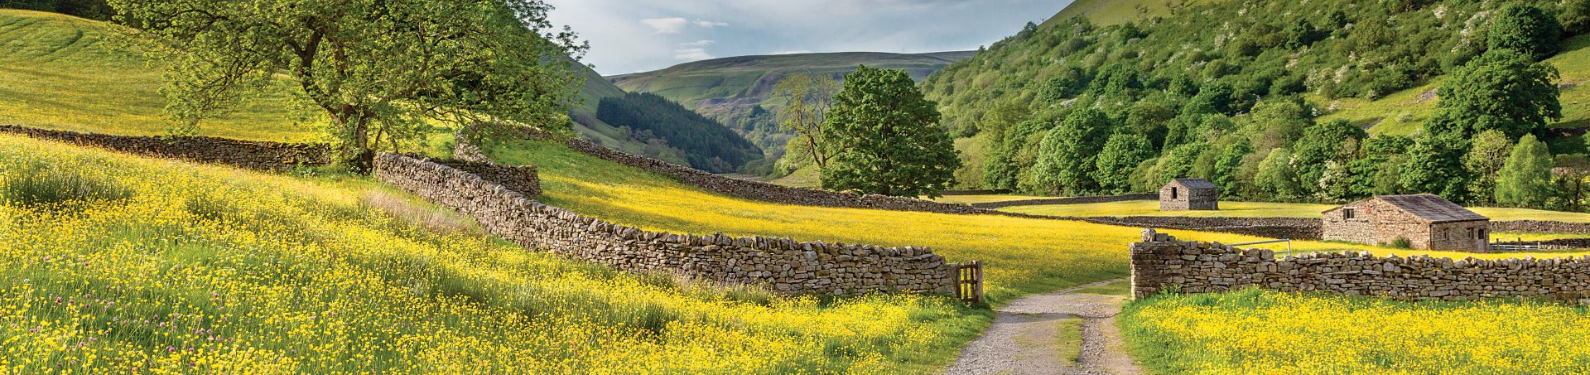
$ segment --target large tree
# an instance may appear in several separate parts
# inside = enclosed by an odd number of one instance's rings
[[[1344,179],[1334,179],[1327,181],[1323,179],[1329,166],[1333,164],[1344,167],[1359,157],[1360,143],[1369,136],[1363,129],[1344,120],[1336,120],[1320,123],[1308,128],[1302,138],[1295,146],[1296,151],[1294,156],[1297,161],[1300,182],[1306,191],[1317,193],[1329,191],[1347,191],[1336,184],[1346,185],[1350,183]],[[1331,198],[1335,199],[1346,198],[1340,194],[1332,194]]]
[[[1558,20],[1544,10],[1532,5],[1515,3],[1502,8],[1494,18],[1488,32],[1488,47],[1492,50],[1509,49],[1526,54],[1537,60],[1546,58],[1557,52],[1561,38],[1562,26]]]
[[[546,127],[567,127],[565,111],[580,77],[570,71],[583,48],[568,29],[555,30],[546,18],[549,6],[541,0],[397,0],[371,1],[309,0],[111,0],[119,21],[133,27],[138,40],[167,64],[168,115],[188,126],[237,104],[242,94],[287,76],[300,100],[326,117],[330,134],[341,143],[346,160],[363,160],[378,149],[402,149],[407,142],[420,140],[426,124],[439,123],[458,126],[482,124],[522,124]]]
[[[1551,121],[1562,119],[1562,108],[1559,100],[1558,71],[1552,65],[1533,61],[1530,57],[1512,50],[1492,50],[1470,62],[1447,77],[1438,92],[1441,100],[1437,105],[1437,114],[1426,126],[1426,131],[1438,133],[1452,132],[1466,139],[1490,129],[1502,130],[1511,140],[1543,128]]]
[[[1552,170],[1555,163],[1545,144],[1539,141],[1532,135],[1527,135],[1514,147],[1504,167],[1500,172],[1495,189],[1496,202],[1502,205],[1520,207],[1543,208],[1548,199],[1552,197]]]
[[[910,76],[902,70],[868,68],[863,65],[845,77],[842,91],[834,99],[834,105],[827,115],[824,132],[834,144],[835,153],[828,168],[821,173],[824,188],[899,196],[936,196],[952,183],[954,172],[961,164],[948,133],[939,126],[940,115],[933,103],[925,99]]]
[[[1402,164],[1399,179],[1399,186],[1411,193],[1427,193],[1436,194],[1455,201],[1466,202],[1468,179],[1462,161],[1469,147],[1469,141],[1452,134],[1427,133],[1414,143],[1407,153],[1407,162]]]
[[[795,137],[791,138],[786,145],[786,155],[782,161],[786,168],[793,169],[812,164],[820,171],[827,168],[829,160],[833,154],[832,146],[823,129],[825,116],[832,106],[834,96],[839,90],[839,83],[825,76],[805,75],[795,75],[783,79],[775,85],[768,100],[784,102],[784,106],[776,112],[779,129],[795,133]]]

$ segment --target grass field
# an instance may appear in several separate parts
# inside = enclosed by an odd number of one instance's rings
[[[1043,24],[1047,26],[1076,17],[1085,17],[1095,25],[1104,26],[1119,24],[1140,19],[1144,17],[1161,16],[1169,16],[1171,4],[1196,5],[1202,3],[1208,3],[1222,0],[1075,0],[1064,9]]]
[[[1019,195],[1011,195],[991,194],[989,195],[957,195],[945,196],[932,200],[937,202],[946,203],[969,204],[1002,202],[1036,199],[1045,199],[1046,197]]]
[[[1590,315],[1583,306],[1534,302],[1408,303],[1356,297],[1332,297],[1250,290],[1226,294],[1163,296],[1130,304],[1120,316],[1120,324],[1135,357],[1156,373],[1200,374],[1368,374],[1549,374],[1585,373],[1590,367],[1590,346],[1583,345],[1583,338],[1590,334]]]
[[[635,275],[528,251],[484,237],[472,223],[365,179],[334,176],[299,178],[132,157],[0,135],[0,239],[0,348],[0,373],[26,373],[43,370],[76,373],[746,373],[928,372],[945,362],[942,356],[977,334],[989,318],[986,310],[968,310],[944,297],[876,296],[825,302],[810,298],[782,298],[747,288],[708,287],[662,275]]]
[[[160,116],[165,102],[160,92],[162,69],[148,64],[142,56],[129,52],[119,52],[105,46],[111,32],[106,24],[53,13],[0,9],[0,122],[66,130],[106,132],[128,135],[165,135],[169,123]],[[199,134],[240,139],[296,142],[315,139],[314,127],[298,125],[286,111],[289,100],[285,90],[277,90],[248,100],[234,113],[201,123]]]
[[[1202,217],[1261,217],[1316,218],[1321,217],[1322,212],[1340,206],[1317,204],[1235,202],[1220,202],[1221,211],[1159,211],[1158,201],[1127,201],[1106,203],[1063,205],[1021,206],[1001,209],[1010,212],[1040,215],[1078,217],[1171,216]],[[1590,214],[1513,208],[1497,208],[1477,207],[1470,210],[1498,221],[1531,220],[1543,220],[1573,222],[1590,222]]]

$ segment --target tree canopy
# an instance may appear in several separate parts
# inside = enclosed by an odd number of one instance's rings
[[[1490,129],[1502,130],[1512,140],[1544,128],[1550,121],[1561,119],[1562,109],[1559,99],[1560,91],[1556,81],[1560,79],[1557,69],[1549,64],[1536,62],[1528,56],[1514,50],[1491,50],[1470,62],[1447,78],[1438,92],[1441,100],[1437,105],[1437,116],[1426,126],[1429,132],[1456,132],[1466,139]]]
[[[376,149],[401,149],[419,138],[429,123],[464,125],[507,123],[555,128],[568,126],[565,110],[580,79],[569,69],[583,48],[568,29],[556,30],[546,18],[550,7],[541,0],[391,0],[378,2],[321,0],[110,0],[118,13],[117,20],[136,29],[137,40],[167,63],[168,115],[181,124],[196,124],[198,120],[233,107],[245,92],[273,82],[279,74],[291,78],[298,98],[328,121],[327,132],[343,147],[345,160],[363,159]]]
[[[834,106],[826,118],[825,132],[834,144],[835,153],[828,168],[822,171],[822,182],[825,188],[905,197],[936,196],[948,187],[960,162],[949,134],[939,126],[940,116],[933,103],[925,100],[912,79],[902,70],[877,69],[862,66],[845,77],[842,91],[834,99]]]
[[[1493,20],[1488,35],[1488,46],[1490,50],[1511,50],[1526,54],[1536,60],[1545,59],[1558,51],[1563,26],[1543,9],[1527,4],[1510,4],[1500,10]]]

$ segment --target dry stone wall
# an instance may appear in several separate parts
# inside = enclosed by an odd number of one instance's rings
[[[869,194],[865,195],[843,192],[790,187],[767,183],[729,178],[649,158],[623,153],[582,139],[570,139],[565,142],[567,146],[582,153],[621,164],[676,178],[682,182],[709,191],[753,200],[794,205],[846,208],[857,208],[959,214],[990,214],[992,211],[961,204],[950,204],[918,199]],[[551,139],[546,133],[525,127],[526,135],[536,139]]]
[[[1298,240],[1317,240],[1321,238],[1321,224],[1319,219],[1293,218],[1238,218],[1216,217],[1177,217],[1134,216],[1130,217],[1091,217],[1078,219],[1096,223],[1111,225],[1162,228],[1230,233],[1272,238],[1282,238]]]
[[[569,257],[607,265],[624,271],[668,271],[703,280],[735,284],[759,284],[783,294],[856,294],[879,291],[954,293],[957,265],[949,263],[926,248],[908,247],[900,248],[804,242],[780,238],[683,235],[651,232],[585,217],[563,209],[540,204],[524,194],[471,173],[444,164],[403,155],[380,154],[374,162],[376,178],[477,219],[486,230],[528,248],[538,248]]]
[[[1324,253],[1277,259],[1270,250],[1240,249],[1215,243],[1184,242],[1153,230],[1144,230],[1143,242],[1131,244],[1132,288],[1135,298],[1144,298],[1169,290],[1185,293],[1218,293],[1253,287],[1282,291],[1304,291],[1346,295],[1375,296],[1405,300],[1465,300],[1501,297],[1522,297],[1566,301],[1580,301],[1590,298],[1590,258],[1481,260],[1420,257],[1379,257],[1366,253]]]
[[[1500,222],[1492,222],[1491,227],[1493,232],[1538,233],[1558,233],[1581,234],[1590,234],[1590,223],[1575,223],[1551,221],[1502,221]]]
[[[0,125],[0,133],[18,134],[35,138],[59,141],[85,146],[99,147],[119,152],[187,160],[198,162],[224,164],[254,169],[280,170],[301,166],[319,166],[331,163],[331,147],[323,144],[300,144],[247,141],[208,137],[177,137],[125,136],[39,129],[7,125]]]
[[[1158,194],[1130,194],[1128,195],[1101,196],[1059,198],[1052,198],[986,203],[973,204],[974,207],[986,209],[996,209],[1023,206],[1088,204],[1131,201],[1152,200],[1158,199]]]

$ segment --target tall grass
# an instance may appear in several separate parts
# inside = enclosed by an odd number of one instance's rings
[[[70,165],[60,165],[47,161],[31,161],[12,165],[0,174],[0,203],[25,207],[53,206],[69,203],[87,203],[124,200],[132,196],[132,191],[107,177],[97,174],[86,174]]]

